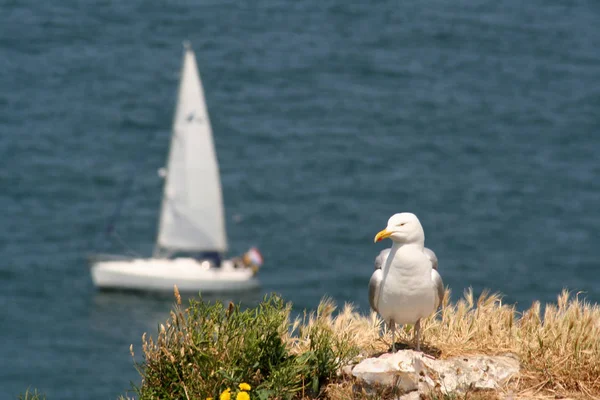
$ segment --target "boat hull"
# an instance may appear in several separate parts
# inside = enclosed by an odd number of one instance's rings
[[[211,267],[209,262],[188,258],[160,259],[146,258],[148,259],[94,260],[91,267],[91,274],[94,285],[100,289],[111,289],[145,291],[172,291],[175,284],[180,292],[224,292],[250,290],[259,287],[259,282],[255,277],[253,271],[248,268],[235,268],[231,260],[225,260],[219,268]]]

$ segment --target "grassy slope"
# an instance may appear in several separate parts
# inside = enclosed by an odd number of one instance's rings
[[[375,315],[361,316],[348,304],[334,317],[335,304],[324,299],[316,312],[291,322],[289,315],[291,307],[276,296],[268,296],[257,308],[242,311],[238,306],[195,302],[183,310],[176,290],[178,302],[168,321],[162,326],[155,340],[143,335],[144,362],[138,366],[143,382],[136,390],[140,399],[171,398],[195,399],[216,398],[226,388],[232,388],[232,399],[240,391],[235,388],[242,382],[251,384],[250,399],[280,398],[385,398],[391,394],[384,391],[368,395],[346,378],[336,377],[339,367],[353,360],[386,351],[390,347],[388,331],[381,337],[382,321]],[[445,303],[441,311],[424,322],[423,329],[425,344],[442,358],[458,355],[482,353],[491,355],[512,352],[521,359],[522,375],[510,389],[519,398],[567,396],[586,398],[600,395],[600,309],[564,292],[558,298],[558,303],[547,305],[542,316],[539,302],[523,313],[518,313],[513,306],[503,304],[500,295],[483,294],[476,300],[471,292],[466,292],[463,299],[454,304]],[[400,334],[400,340],[409,343],[412,333],[407,326]]]

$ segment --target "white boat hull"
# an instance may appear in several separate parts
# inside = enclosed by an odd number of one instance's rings
[[[254,276],[254,272],[249,268],[235,268],[232,260],[224,260],[219,268],[211,267],[209,261],[201,261],[191,258],[162,259],[158,258],[149,258],[145,259],[97,260],[92,263],[91,272],[93,282],[95,286],[101,289],[113,289],[147,291],[172,291],[176,284],[180,292],[217,292],[249,290],[259,287],[259,282]]]

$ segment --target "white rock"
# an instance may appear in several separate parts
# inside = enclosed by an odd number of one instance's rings
[[[378,384],[389,386],[398,386],[407,392],[418,389],[419,372],[422,371],[424,366],[421,358],[418,353],[411,350],[408,350],[391,354],[384,354],[378,358],[369,358],[364,360],[354,367],[351,374],[371,385]]]
[[[338,372],[338,376],[348,376],[352,375],[352,371],[354,367],[354,365],[344,365]]]
[[[406,393],[416,391],[426,393],[437,387],[445,394],[454,393],[463,393],[470,388],[485,389],[496,389],[507,383],[509,379],[519,373],[519,363],[515,356],[487,356],[483,355],[456,357],[445,360],[437,360],[418,352],[410,350],[405,350],[391,354],[387,353],[377,358],[368,358],[356,365],[352,371],[352,375],[370,385],[377,384],[396,387]]]
[[[421,398],[420,393],[417,391],[413,391],[399,397],[398,400],[420,400]]]

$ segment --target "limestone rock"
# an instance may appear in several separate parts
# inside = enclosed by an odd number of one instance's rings
[[[378,384],[388,386],[396,385],[408,392],[418,389],[419,373],[425,368],[421,357],[417,355],[421,354],[408,350],[398,352],[393,354],[387,353],[377,358],[368,358],[356,365],[352,371],[352,375],[362,380],[371,385]]]
[[[352,375],[352,371],[354,367],[354,365],[344,365],[338,372],[338,376],[350,376]]]
[[[479,355],[456,357],[444,360],[437,360],[422,353],[409,350],[404,350],[392,354],[387,353],[377,358],[367,358],[355,366],[352,370],[352,375],[370,385],[376,385],[395,386],[403,392],[408,393],[415,391],[419,393],[427,393],[436,388],[446,394],[455,393],[463,393],[469,389],[496,389],[507,383],[510,378],[518,375],[520,367],[518,359],[513,356],[491,356]]]
[[[418,391],[413,391],[399,397],[398,400],[420,400],[421,398],[421,397]]]

